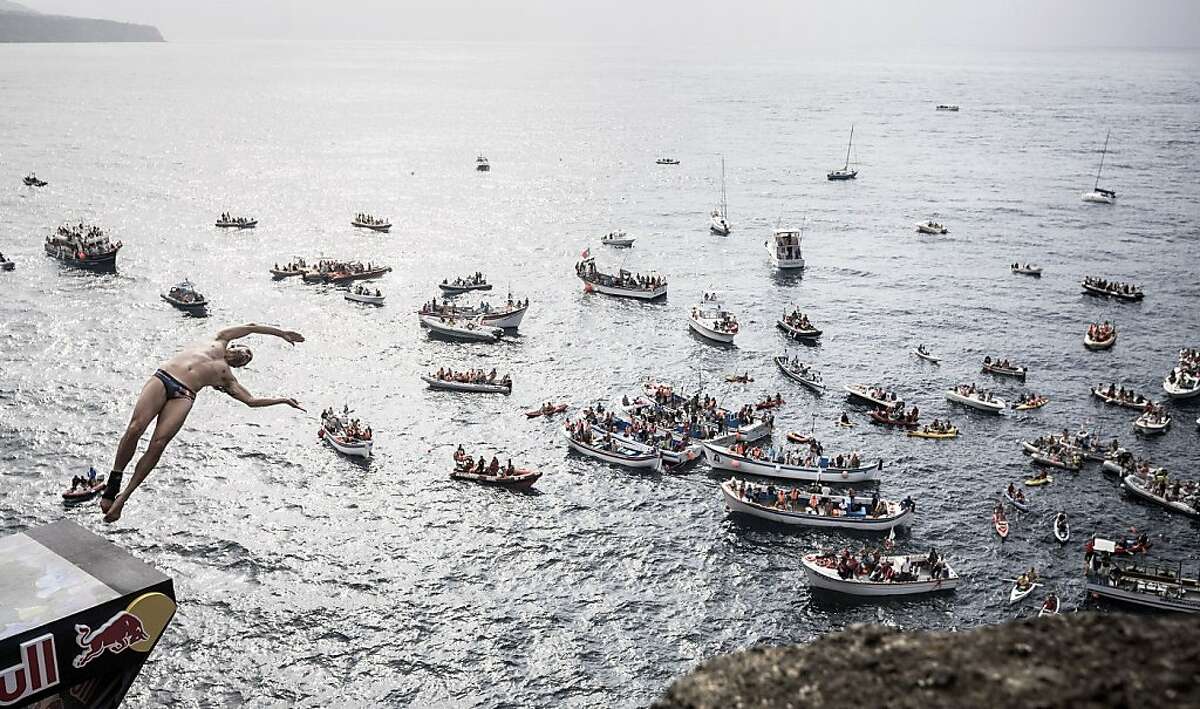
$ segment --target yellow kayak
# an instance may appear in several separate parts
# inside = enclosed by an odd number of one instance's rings
[[[1047,484],[1053,481],[1053,476],[1048,476],[1044,478],[1025,479],[1024,484],[1030,486],[1038,486]]]
[[[940,439],[952,439],[958,436],[958,428],[952,428],[944,432],[935,432],[922,430],[908,431],[907,435],[911,437],[942,440]]]

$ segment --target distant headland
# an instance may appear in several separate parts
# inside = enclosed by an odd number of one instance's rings
[[[9,0],[0,0],[0,43],[112,42],[164,42],[163,36],[155,26],[125,23],[107,20],[43,14]]]

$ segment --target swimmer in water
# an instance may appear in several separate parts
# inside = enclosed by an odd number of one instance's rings
[[[232,368],[246,366],[254,357],[248,347],[229,344],[234,340],[253,334],[273,335],[293,344],[305,341],[301,334],[268,326],[248,324],[222,329],[213,339],[191,345],[161,365],[144,386],[138,398],[128,426],[119,442],[113,467],[100,501],[105,522],[116,522],[120,517],[124,504],[157,464],[165,448],[181,428],[194,403],[196,394],[205,387],[212,387],[251,407],[263,407],[284,404],[305,411],[293,398],[256,398],[233,376]],[[132,458],[140,439],[152,420],[158,419],[148,447],[138,461],[128,486],[122,492],[120,488],[124,470]]]

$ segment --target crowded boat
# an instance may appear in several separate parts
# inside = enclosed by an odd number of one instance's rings
[[[363,228],[379,232],[385,232],[389,231],[392,225],[389,218],[376,216],[368,213],[357,213],[350,223],[357,228]]]
[[[504,336],[504,331],[500,328],[484,324],[481,318],[460,318],[443,316],[421,315],[418,319],[422,325],[427,328],[431,335],[437,335],[447,339],[476,342],[487,342],[492,343],[500,341]]]
[[[187,311],[193,311],[205,308],[209,304],[204,295],[197,291],[190,280],[185,280],[173,286],[165,293],[161,294],[161,298],[175,307]]]
[[[286,263],[282,268],[276,261],[270,271],[275,280],[279,280],[295,276],[300,276],[309,268],[304,258],[298,258]]]
[[[868,386],[860,384],[852,384],[843,386],[851,400],[871,405],[877,408],[890,409],[902,409],[904,405],[904,400],[897,397],[896,392],[877,386]]]
[[[1200,396],[1200,349],[1187,348],[1179,351],[1177,366],[1172,369],[1164,379],[1162,385],[1163,389],[1170,399],[1186,399]]]
[[[1026,411],[1040,408],[1049,403],[1049,399],[1045,396],[1032,392],[1022,392],[1013,403],[1013,409],[1017,411]]]
[[[377,265],[372,262],[363,263],[359,261],[343,261],[332,259],[320,259],[302,270],[302,279],[305,283],[316,284],[326,283],[338,285],[358,280],[368,280],[381,277],[392,270],[390,266]]]
[[[1085,552],[1085,591],[1097,597],[1145,608],[1200,615],[1200,575],[1185,576],[1180,565],[1154,564],[1116,558],[1110,551],[1114,543],[1109,540],[1095,539],[1095,549]]]
[[[869,412],[870,418],[876,423],[889,426],[908,428],[916,428],[919,424],[919,408],[915,406],[906,411],[902,407],[890,408],[876,408]]]
[[[854,484],[879,480],[884,466],[882,459],[866,464],[858,452],[826,456],[819,441],[812,440],[807,447],[795,449],[783,447],[752,445],[740,441],[724,444],[705,439],[702,444],[706,461],[714,469],[778,479]]]
[[[1111,348],[1115,343],[1117,336],[1115,325],[1105,320],[1103,323],[1091,323],[1088,327],[1084,340],[1085,347],[1092,350],[1101,350]]]
[[[936,440],[957,438],[958,434],[958,429],[948,420],[934,419],[933,421],[918,430],[909,430],[906,434],[910,437],[932,439]]]
[[[1145,410],[1134,422],[1134,429],[1139,433],[1149,435],[1156,435],[1165,433],[1172,420],[1168,410],[1162,405],[1148,405]]]
[[[594,258],[587,257],[575,265],[576,274],[584,283],[584,292],[597,292],[608,295],[646,300],[656,299],[667,295],[667,280],[656,274],[645,275],[633,273],[621,268],[615,275],[602,272],[597,268]]]
[[[50,256],[68,265],[91,270],[108,271],[115,270],[117,254],[123,245],[120,241],[113,243],[100,227],[81,223],[59,226],[54,233],[45,239],[44,250]]]
[[[1102,384],[1090,390],[1092,395],[1107,404],[1143,411],[1148,407],[1157,403],[1132,389],[1128,389],[1123,385],[1119,386],[1113,382],[1107,385]]]
[[[465,451],[461,443],[453,455],[454,467],[450,475],[451,479],[466,480],[491,485],[522,489],[530,488],[541,476],[541,472],[515,467],[510,457],[503,465],[495,454],[488,460],[487,455],[480,455],[477,459]]]
[[[794,339],[811,339],[820,337],[823,332],[811,323],[807,315],[801,312],[799,308],[793,308],[790,312],[786,312],[777,323],[777,327]]]
[[[935,549],[924,555],[884,555],[880,550],[868,548],[856,555],[847,550],[807,554],[801,560],[810,588],[865,597],[904,596],[951,591],[959,584],[959,576]]]
[[[811,389],[819,394],[825,391],[826,386],[820,373],[809,365],[799,360],[795,355],[790,358],[785,354],[774,357],[773,360],[782,373],[789,378]]]
[[[234,216],[227,212],[223,212],[215,222],[215,226],[221,228],[251,229],[257,227],[258,219],[251,217]]]
[[[870,496],[855,495],[852,488],[844,495],[833,493],[831,489],[816,482],[806,488],[795,487],[785,488],[770,484],[759,484],[732,478],[720,485],[727,510],[786,525],[846,529],[865,531],[887,531],[897,527],[911,526],[915,516],[916,504],[909,496],[900,501],[882,499],[876,489]]]
[[[33,172],[23,178],[23,185],[35,187],[43,187],[48,185],[48,182],[40,179]]]
[[[498,377],[495,367],[489,371],[481,369],[471,369],[463,371],[458,371],[445,367],[440,367],[437,371],[426,375],[422,375],[422,379],[427,383],[430,389],[439,389],[457,391],[483,393],[511,393],[512,383],[511,377],[507,374]]]
[[[1142,288],[1132,284],[1108,280],[1103,278],[1086,276],[1081,284],[1086,294],[1114,297],[1121,300],[1133,301],[1142,300],[1144,296]]]
[[[945,398],[949,401],[960,404],[982,411],[992,413],[998,413],[1006,407],[1006,402],[994,396],[992,392],[978,388],[973,384],[960,384],[953,388],[945,391]]]
[[[345,293],[344,300],[373,305],[383,305],[386,298],[378,288],[374,289],[367,288],[361,285],[359,285]]]
[[[733,313],[725,309],[721,303],[718,294],[706,292],[703,296],[702,302],[692,306],[688,321],[689,327],[699,335],[713,341],[723,343],[732,343],[739,330],[737,318]]]
[[[989,355],[984,357],[982,368],[982,372],[1003,376],[1007,376],[1019,379],[1023,381],[1026,377],[1027,369],[1011,362],[1006,358],[994,358]]]
[[[481,290],[492,290],[492,285],[488,283],[485,277],[480,271],[465,277],[458,277],[451,281],[445,278],[438,286],[442,291],[448,295],[463,293],[470,291]]]
[[[584,418],[566,422],[563,431],[570,449],[583,455],[611,464],[629,468],[658,470],[661,464],[659,453],[637,448],[621,442],[607,433],[600,433]]]
[[[421,315],[430,315],[471,319],[478,317],[487,325],[507,329],[518,329],[530,305],[529,299],[514,299],[510,293],[504,306],[498,308],[485,301],[480,301],[477,306],[467,306],[457,305],[444,300],[440,302],[436,297],[423,303],[417,314]]]
[[[331,407],[323,410],[321,414],[322,426],[317,435],[337,452],[350,457],[370,458],[373,441],[373,433],[371,427],[366,425],[357,418],[351,416],[351,412],[347,405],[340,413]]]

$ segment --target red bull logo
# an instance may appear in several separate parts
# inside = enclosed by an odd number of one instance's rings
[[[22,702],[26,697],[58,684],[57,663],[53,634],[47,634],[20,644],[20,661],[15,665],[0,671],[0,706],[8,706]]]
[[[102,626],[93,631],[88,625],[75,625],[77,645],[84,650],[71,662],[75,668],[81,668],[106,652],[121,653],[132,645],[151,639],[143,627],[142,621],[138,616],[126,611],[120,611]]]

